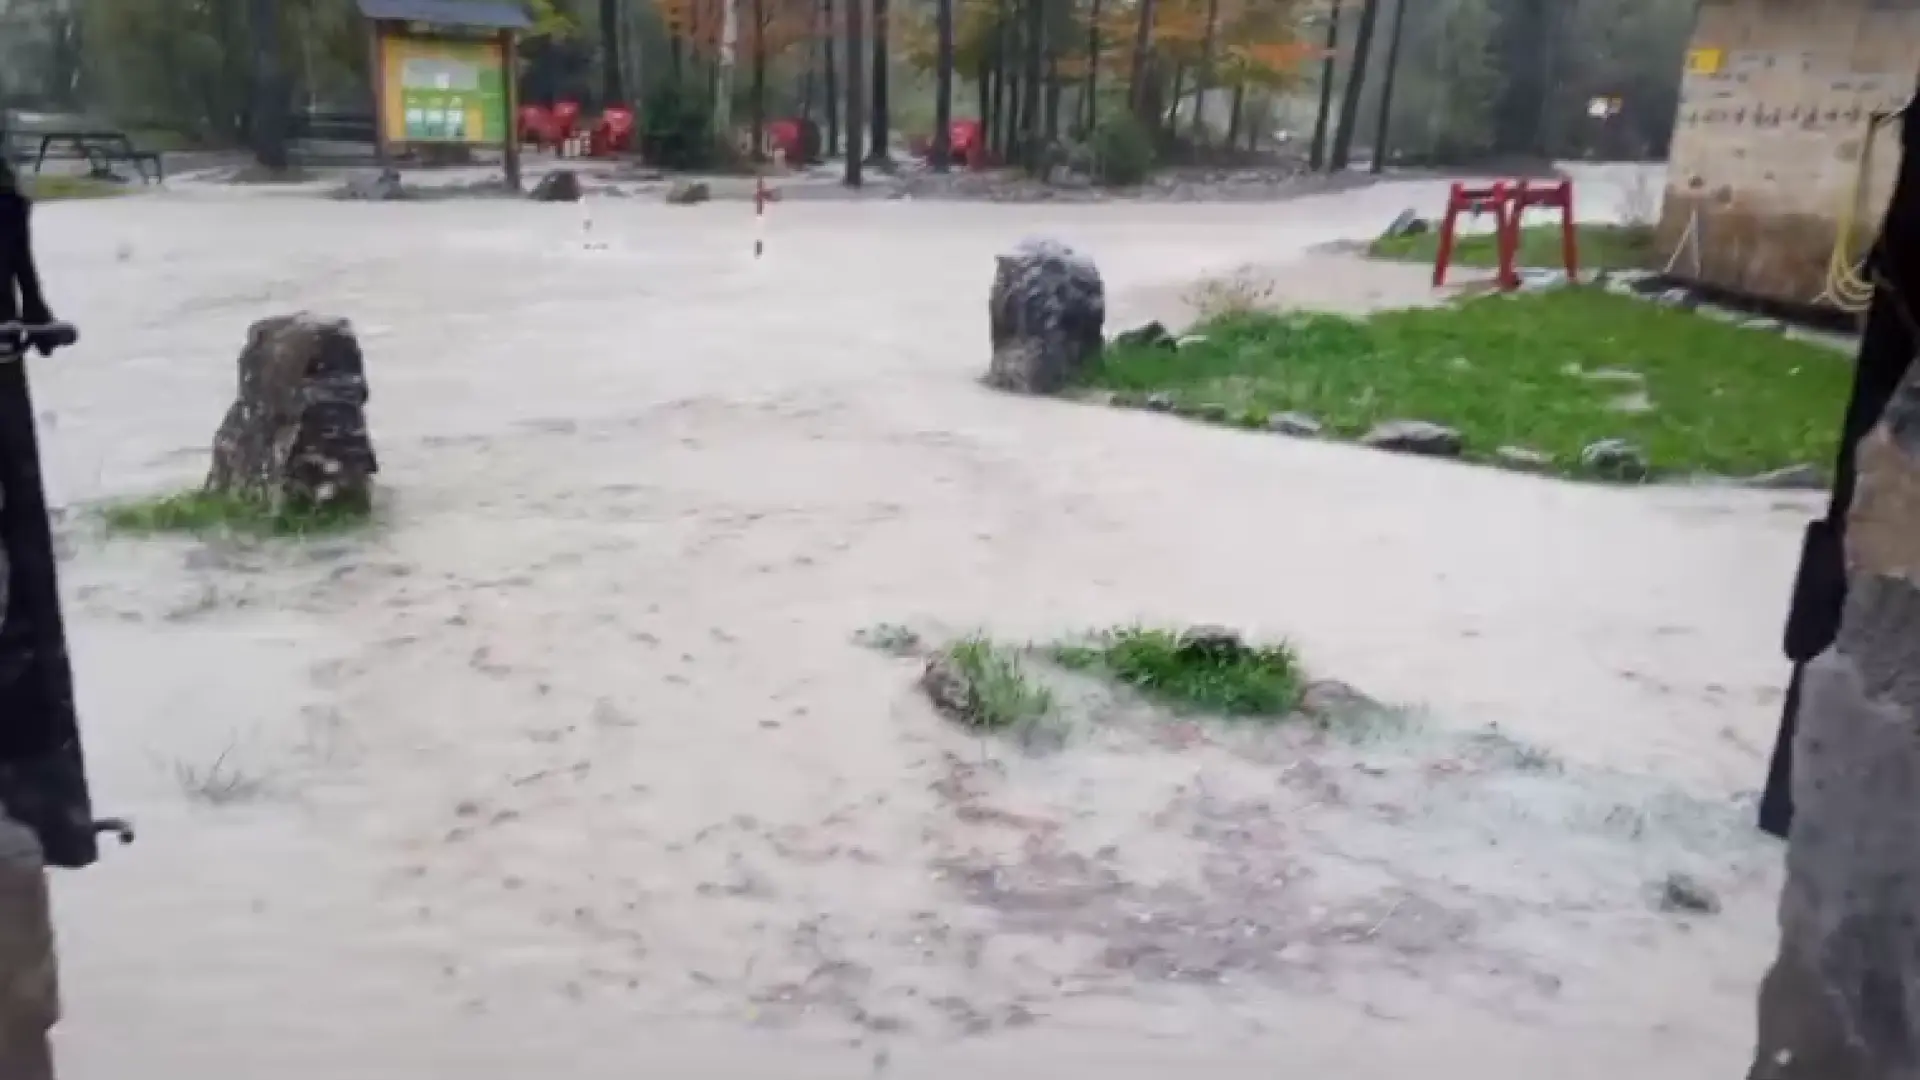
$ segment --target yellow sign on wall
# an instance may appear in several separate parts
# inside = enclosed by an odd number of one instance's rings
[[[1717,48],[1694,48],[1687,53],[1685,70],[1688,75],[1711,75],[1718,74],[1724,66],[1725,55],[1724,50]]]
[[[443,143],[474,145],[504,145],[509,133],[504,56],[500,41],[418,36],[388,33],[380,36],[383,133],[390,143]]]

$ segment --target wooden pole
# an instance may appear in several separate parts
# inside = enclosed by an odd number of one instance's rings
[[[520,142],[518,128],[518,72],[516,35],[511,29],[500,33],[503,63],[503,91],[505,114],[504,136],[505,140],[504,155],[505,182],[509,190],[521,191]]]
[[[388,145],[390,134],[387,130],[386,85],[386,75],[384,62],[383,23],[370,19],[368,41],[370,70],[374,104],[375,158],[384,171],[388,163]]]

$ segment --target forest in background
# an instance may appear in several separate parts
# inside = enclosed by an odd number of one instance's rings
[[[1457,164],[1493,157],[1654,157],[1666,152],[1695,0],[523,0],[536,25],[521,47],[522,99],[636,102],[653,138],[681,140],[690,159],[737,129],[754,133],[768,118],[803,115],[819,121],[832,151],[852,142],[887,152],[902,135],[939,137],[936,115],[984,119],[992,146],[1002,158],[1043,170],[1060,145],[1106,136],[1159,160],[1197,160],[1288,145],[1339,167],[1369,153],[1385,113],[1389,160]],[[264,159],[284,158],[290,118],[309,112],[370,112],[365,27],[350,0],[0,0],[0,107],[90,114],[182,144],[255,147]],[[1618,101],[1619,113],[1601,120],[1588,114],[1594,97]],[[735,20],[733,62],[724,58],[728,1]]]

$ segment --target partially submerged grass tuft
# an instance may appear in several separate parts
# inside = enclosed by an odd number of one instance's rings
[[[207,765],[201,766],[182,760],[173,763],[174,776],[184,795],[190,800],[214,806],[223,806],[257,799],[268,793],[269,785],[265,778],[250,774],[229,761],[235,747],[229,746]]]
[[[1030,727],[1048,718],[1055,708],[1052,692],[1026,671],[1017,652],[998,645],[980,635],[963,639],[947,647],[946,658],[968,687],[966,707],[955,712],[970,727],[992,731],[1007,731]]]
[[[1226,648],[1190,641],[1180,631],[1134,626],[1112,629],[1086,642],[1058,643],[1048,651],[1053,660],[1064,667],[1106,675],[1154,699],[1189,710],[1232,717],[1282,717],[1292,712],[1299,703],[1304,679],[1296,653],[1285,643]]]
[[[252,536],[301,537],[332,534],[362,526],[372,518],[370,512],[339,508],[324,509],[287,507],[277,511],[262,503],[222,493],[198,490],[153,498],[116,503],[103,510],[109,530],[132,534],[183,533],[195,534],[226,533]]]
[[[1379,421],[1425,419],[1460,430],[1469,460],[1496,461],[1500,446],[1519,446],[1551,454],[1557,472],[1576,472],[1582,448],[1604,438],[1625,438],[1644,450],[1655,473],[1746,474],[1832,458],[1833,422],[1847,399],[1852,370],[1845,358],[1815,345],[1706,318],[1598,289],[1570,288],[1471,299],[1443,307],[1385,311],[1360,319],[1325,313],[1234,313],[1196,326],[1200,340],[1176,350],[1123,346],[1110,348],[1086,381],[1132,400],[1165,393],[1177,411],[1233,417],[1299,412],[1316,417],[1331,437],[1359,437]]]
[[[22,185],[27,195],[34,201],[57,201],[108,198],[127,194],[131,189],[129,184],[87,176],[63,175],[39,175],[28,177]]]
[[[1578,264],[1581,271],[1646,268],[1655,258],[1654,229],[1643,224],[1576,226]],[[1561,228],[1556,224],[1522,228],[1517,264],[1523,267],[1561,267],[1564,263]],[[1369,245],[1368,253],[1376,258],[1432,264],[1436,257],[1439,237],[1436,229],[1415,236],[1378,238]],[[1498,266],[1497,238],[1491,232],[1457,236],[1451,261],[1457,266],[1492,269]]]

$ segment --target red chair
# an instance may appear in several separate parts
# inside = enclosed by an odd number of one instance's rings
[[[979,120],[964,119],[952,121],[949,131],[949,143],[952,160],[967,167],[979,168],[985,165],[981,135],[982,126]]]
[[[592,131],[592,153],[598,157],[608,157],[631,150],[635,140],[636,118],[632,109],[617,106],[605,109]]]
[[[570,101],[559,101],[554,104],[552,111],[556,141],[564,141],[575,133],[580,115],[580,106],[578,102]]]
[[[791,119],[775,119],[766,125],[765,137],[767,144],[776,156],[793,165],[804,164],[804,149],[799,121]]]
[[[546,108],[536,105],[528,105],[520,108],[518,121],[519,137],[522,143],[545,149],[558,142],[557,131],[553,116]]]

